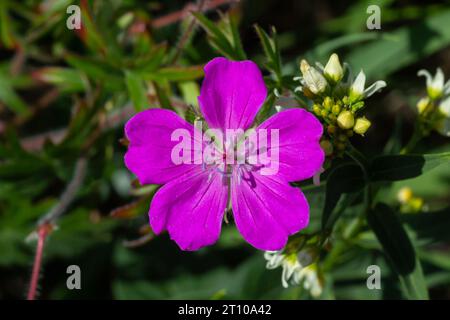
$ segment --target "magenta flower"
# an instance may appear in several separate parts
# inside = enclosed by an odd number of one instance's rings
[[[303,180],[311,177],[323,166],[324,154],[318,142],[322,134],[322,125],[312,114],[303,109],[296,108],[279,112],[259,125],[257,129],[279,129],[279,144],[276,150],[279,154],[277,173],[272,175],[261,174],[262,165],[240,164],[209,165],[190,163],[174,164],[170,154],[178,141],[172,141],[171,136],[175,129],[186,129],[193,137],[197,129],[172,111],[159,109],[150,109],[139,113],[129,120],[125,127],[125,133],[130,143],[125,158],[125,164],[137,177],[141,184],[164,184],[153,197],[149,212],[150,224],[156,235],[167,229],[171,238],[184,250],[195,250],[216,242],[220,234],[223,217],[230,202],[235,223],[245,240],[260,250],[279,250],[284,247],[289,236],[306,227],[309,221],[309,207],[305,197],[299,188],[292,187],[289,182]],[[228,129],[249,129],[267,94],[262,75],[256,64],[250,61],[233,62],[223,58],[215,58],[204,67],[205,75],[199,99],[200,108],[209,128],[215,128],[224,132]]]

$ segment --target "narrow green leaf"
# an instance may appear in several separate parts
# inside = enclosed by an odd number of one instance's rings
[[[16,44],[16,40],[14,38],[11,28],[12,24],[7,11],[7,1],[0,1],[0,44],[3,44],[3,46],[9,49],[13,49]]]
[[[281,69],[281,57],[278,48],[276,36],[276,31],[274,27],[272,33],[272,38],[261,28],[257,25],[254,26],[261,43],[262,47],[268,61],[267,62],[266,67],[274,73],[277,77],[279,82],[282,80]]]
[[[85,91],[88,86],[88,82],[86,77],[82,73],[77,70],[68,68],[54,67],[48,67],[39,70],[34,73],[34,76],[40,80],[48,83],[57,86],[60,90],[70,92],[80,92]]]
[[[257,123],[261,123],[269,117],[274,110],[273,105],[276,99],[275,95],[271,92],[270,92],[267,97],[264,103],[260,109],[257,115],[256,120]]]
[[[379,39],[383,37],[380,33],[370,32],[365,32],[363,33],[357,33],[347,34],[343,36],[335,38],[331,40],[325,42],[319,45],[312,50],[306,53],[307,60],[316,61],[326,61],[332,53],[343,47],[354,45],[366,41]]]
[[[330,218],[342,194],[347,193],[351,193],[361,191],[365,184],[364,176],[360,166],[352,163],[353,164],[345,164],[337,167],[331,171],[327,179],[325,204],[322,215],[322,228],[324,229],[332,227]],[[336,217],[332,219],[335,221]]]
[[[6,107],[15,112],[19,114],[24,115],[29,111],[25,103],[16,93],[13,87],[12,87],[10,79],[8,79],[6,74],[0,73],[0,101],[4,103]]]
[[[425,243],[432,243],[450,240],[450,206],[441,210],[430,212],[424,212],[420,214],[416,214],[402,215],[401,220],[409,226],[415,233],[420,240]]]
[[[241,58],[238,60],[243,60],[247,59],[245,52],[243,48],[237,24],[237,22],[234,17],[229,14],[228,15],[228,22],[232,37],[233,41],[233,47],[235,48],[236,54]]]
[[[229,38],[228,38],[223,31],[204,15],[198,12],[194,12],[193,14],[203,28],[208,34],[210,43],[214,48],[227,57],[234,60],[241,60],[245,59],[245,53],[243,57],[242,52],[243,52],[242,47],[240,44],[236,47],[231,43]],[[234,30],[230,30],[231,34],[231,40],[233,40],[233,34]]]
[[[101,81],[102,84],[111,89],[123,89],[123,76],[118,70],[103,62],[97,59],[91,59],[71,54],[65,57],[68,64],[73,67],[83,72],[91,79],[95,81]]]
[[[388,206],[382,203],[378,203],[373,209],[369,211],[367,219],[370,226],[383,248],[384,252],[392,264],[398,274],[407,298],[412,299],[428,299],[428,294],[420,264],[416,256],[414,248],[396,213]]]
[[[144,70],[140,70],[134,71],[141,77],[146,80],[151,80],[163,83],[169,81],[177,82],[186,81],[190,81],[195,80],[201,78],[204,74],[202,66],[190,66],[188,67],[170,67],[162,68],[156,71],[151,72],[147,72]]]
[[[408,179],[416,177],[444,163],[450,164],[450,152],[445,153],[418,155],[386,155],[377,157],[373,159],[370,168],[371,181],[394,181]]]
[[[143,81],[139,76],[134,73],[130,71],[126,71],[125,75],[125,79],[129,95],[136,111],[141,111],[148,108],[148,101],[146,92],[145,87]]]
[[[370,77],[382,77],[413,63],[447,46],[450,42],[450,29],[449,25],[450,17],[450,10],[441,10],[439,14],[433,15],[417,23],[400,28],[391,33],[385,35],[378,40],[372,42],[366,45],[356,46],[354,50],[348,55],[346,59],[355,70],[363,68],[365,73]]]

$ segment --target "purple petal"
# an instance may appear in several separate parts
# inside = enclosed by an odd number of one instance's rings
[[[126,124],[125,129],[126,138],[130,141],[127,153],[125,155],[125,163],[129,170],[133,172],[138,178],[141,184],[162,184],[167,182],[194,168],[197,165],[187,164],[175,164],[171,159],[172,148],[180,141],[171,141],[171,135],[174,130],[179,129],[186,129],[194,138],[194,127],[172,111],[160,109],[150,109],[141,112],[132,117]],[[194,156],[193,151],[189,150],[193,159]]]
[[[205,78],[204,78],[199,99],[200,108],[210,128],[229,129],[246,129],[250,127],[259,109],[266,98],[267,92],[262,75],[256,64],[251,61],[231,61],[221,57],[211,60],[205,67]]]
[[[281,250],[285,245],[289,235],[293,234],[306,227],[309,222],[309,207],[306,198],[300,190],[289,185],[282,177],[274,175],[270,176],[263,176],[256,172],[247,173],[239,179],[236,171],[232,180],[232,205],[235,222],[238,229],[244,238],[251,244],[258,249],[263,250]]]
[[[158,190],[152,201],[149,212],[150,223],[154,232],[158,234],[164,230],[168,230],[170,236],[179,246],[183,250],[196,250],[202,247],[215,243],[219,236],[224,212],[227,205],[228,189],[224,183],[220,174],[214,173],[210,175],[210,171],[203,171],[199,168],[168,183]]]
[[[303,180],[311,177],[320,170],[324,161],[324,152],[320,146],[319,141],[323,131],[321,123],[310,113],[303,109],[297,108],[285,110],[278,113],[263,122],[257,129],[279,129],[279,148],[274,147],[269,148],[270,152],[279,152],[279,163],[278,174],[282,175],[287,181],[294,181]],[[272,146],[270,139],[268,139],[268,146]],[[269,130],[267,134],[270,138]]]

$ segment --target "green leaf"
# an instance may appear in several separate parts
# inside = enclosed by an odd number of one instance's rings
[[[231,20],[225,21],[226,24],[225,29],[228,29],[230,36],[227,36],[222,29],[217,26],[203,14],[198,12],[194,12],[192,13],[209,36],[209,41],[212,46],[221,53],[227,57],[234,60],[246,60],[245,54],[240,43],[240,39],[234,26],[231,25],[235,22]]]
[[[414,248],[396,213],[388,206],[382,203],[378,203],[372,210],[370,210],[367,217],[369,225],[374,232],[377,238],[381,244],[386,255],[391,262],[399,277],[406,296],[410,299],[428,299],[428,294],[419,260],[416,257]]]
[[[247,57],[242,45],[241,39],[239,34],[238,25],[238,24],[234,16],[229,13],[228,13],[226,21],[229,27],[231,34],[233,45],[235,49],[237,55],[240,56],[240,60],[245,60]]]
[[[6,107],[15,112],[22,115],[26,115],[29,111],[27,106],[23,100],[17,95],[7,75],[0,73],[0,101],[4,103]]]
[[[312,50],[306,53],[305,55],[309,60],[314,61],[326,61],[333,52],[342,47],[354,45],[371,40],[381,39],[384,37],[380,33],[370,32],[366,32],[362,33],[357,33],[347,34],[333,39],[325,42],[317,46]]]
[[[270,92],[267,97],[264,103],[258,112],[256,119],[256,123],[261,123],[269,117],[274,111],[274,110],[273,106],[276,99],[276,96],[272,93],[274,92]]]
[[[445,153],[418,155],[390,155],[380,156],[373,159],[369,170],[372,181],[394,181],[408,179],[416,177],[444,163],[450,164],[450,152]]]
[[[65,57],[68,64],[73,67],[83,72],[91,79],[95,81],[100,81],[104,86],[113,90],[118,90],[123,88],[123,83],[122,74],[116,69],[112,67],[104,62],[97,59],[93,59],[70,54]]]
[[[350,164],[344,164],[333,169],[330,173],[327,179],[325,204],[322,215],[322,229],[330,229],[338,217],[335,216],[331,219],[333,211],[338,203],[343,193],[351,193],[361,191],[365,184],[364,176],[361,167],[358,165],[352,163]]]
[[[421,242],[427,243],[433,243],[443,241],[448,241],[450,238],[450,206],[441,210],[430,212],[425,212],[418,214],[409,214],[401,216],[401,220],[409,226],[415,233]]]
[[[272,27],[272,38],[261,28],[257,25],[254,26],[261,43],[261,44],[267,59],[266,67],[273,72],[276,76],[278,81],[282,80],[281,66],[282,66],[281,62],[281,58],[278,46],[276,35],[276,29]]]
[[[34,76],[40,80],[54,85],[58,87],[61,91],[66,92],[81,92],[85,91],[88,87],[88,82],[86,77],[82,73],[77,70],[68,68],[54,67],[48,67],[39,70],[34,73]]]
[[[151,72],[147,72],[144,70],[136,70],[135,73],[139,75],[142,79],[156,81],[162,83],[169,81],[177,82],[186,81],[190,81],[195,80],[200,78],[204,75],[202,66],[190,66],[188,67],[167,67]]]
[[[125,79],[129,95],[132,102],[136,111],[141,111],[145,109],[149,106],[145,87],[142,79],[136,74],[130,71],[126,71],[125,75]]]
[[[7,1],[0,1],[0,44],[3,44],[3,46],[9,49],[13,49],[16,44],[16,40],[14,38],[11,28],[12,24],[7,11]]]
[[[447,46],[450,42],[450,10],[441,10],[439,14],[434,15],[411,26],[403,27],[389,34],[382,37],[381,39],[362,46],[357,46],[354,51],[349,54],[346,59],[355,70],[364,69],[365,73],[370,77],[382,77],[413,63]]]

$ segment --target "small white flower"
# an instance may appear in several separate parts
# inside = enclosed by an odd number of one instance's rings
[[[433,76],[428,71],[423,69],[418,71],[418,76],[425,76],[426,80],[427,91],[430,98],[435,99],[441,98],[442,96],[450,94],[450,80],[444,84],[445,79],[444,78],[444,74],[441,68],[437,68],[436,74]]]
[[[450,96],[440,102],[439,106],[439,110],[443,117],[437,124],[436,130],[437,128],[438,132],[445,136],[450,137]]]
[[[300,285],[302,282],[304,289],[309,291],[313,297],[318,297],[322,292],[322,284],[318,276],[317,265],[313,263],[314,259],[314,255],[311,250],[305,249],[296,254],[295,253],[289,254],[283,253],[283,251],[269,251],[265,252],[264,257],[267,260],[266,269],[274,269],[281,266],[282,268],[282,286],[287,289],[289,285]]]
[[[296,277],[295,281],[300,284],[303,280],[303,285],[304,289],[309,291],[313,297],[318,298],[322,293],[323,289],[323,285],[318,273],[317,266],[316,264],[312,264],[302,269],[295,277]]]
[[[385,87],[386,87],[386,82],[381,80],[377,81],[367,88],[365,88],[366,77],[365,73],[361,70],[352,84],[349,90],[349,95],[350,101],[355,102],[371,96],[376,92]]]
[[[280,253],[282,252],[280,251],[267,251],[264,253],[264,257],[267,261],[266,268],[269,269],[274,269],[280,266],[284,258],[284,255]]]
[[[319,94],[325,91],[328,84],[324,76],[316,69],[308,64],[307,60],[302,60],[300,65],[300,69],[303,75],[302,84],[308,88],[313,94]]]

